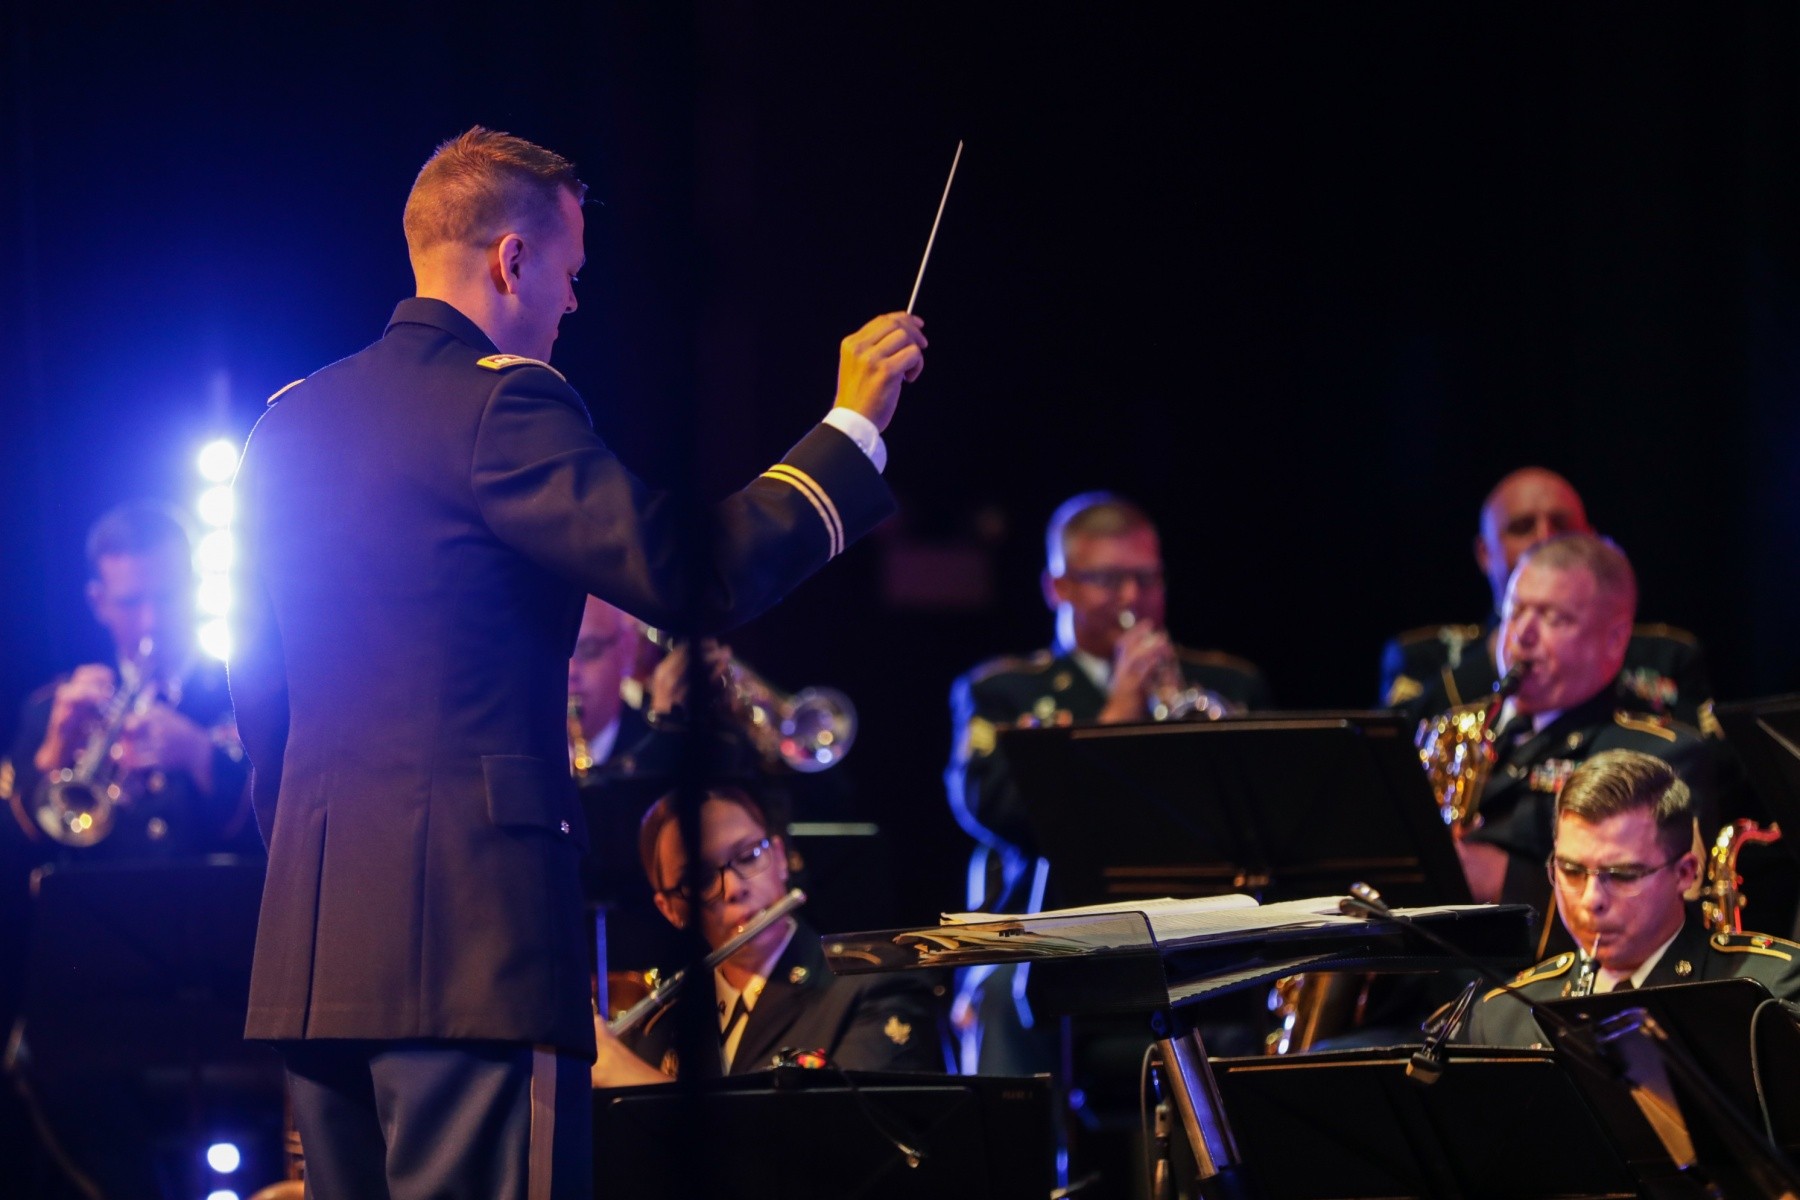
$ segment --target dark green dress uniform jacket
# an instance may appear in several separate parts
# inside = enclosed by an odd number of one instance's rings
[[[1003,876],[986,897],[971,895],[971,906],[985,899],[991,911],[1018,911],[1023,899],[1023,875],[1036,853],[1025,809],[1002,756],[996,754],[996,731],[1024,724],[1051,725],[1093,721],[1105,706],[1106,697],[1071,656],[1046,649],[1028,656],[993,659],[958,679],[952,687],[953,756],[944,776],[951,806],[960,825],[976,841],[999,853]],[[1247,710],[1267,709],[1272,703],[1269,688],[1257,666],[1221,651],[1178,651],[1184,680],[1189,684],[1204,687]]]
[[[1693,790],[1703,829],[1707,828],[1708,794],[1713,782],[1711,746],[1696,732],[1672,721],[1614,710],[1612,689],[1604,689],[1598,696],[1561,714],[1543,730],[1514,742],[1504,738],[1497,747],[1500,757],[1486,784],[1479,807],[1481,824],[1467,839],[1496,845],[1510,855],[1500,900],[1504,903],[1527,903],[1544,915],[1540,928],[1546,938],[1559,936],[1561,930],[1552,913],[1546,863],[1553,845],[1554,804],[1564,782],[1579,765],[1604,750],[1623,749],[1641,751],[1670,763]]]
[[[1683,983],[1745,977],[1760,980],[1775,998],[1790,999],[1800,995],[1800,945],[1778,938],[1749,933],[1711,935],[1693,915],[1644,980],[1644,988]],[[1474,1007],[1463,1041],[1477,1045],[1512,1046],[1550,1045],[1549,1040],[1524,1004],[1501,989],[1489,990]],[[1564,997],[1575,975],[1576,954],[1566,951],[1523,972],[1510,982],[1534,1002]]]
[[[936,1002],[928,984],[916,973],[902,972],[838,977],[830,972],[816,931],[801,921],[770,973],[764,990],[751,1010],[730,1069],[732,1075],[769,1068],[782,1050],[823,1051],[832,1064],[845,1070],[941,1072],[946,1068],[936,1017]],[[623,1040],[640,1058],[674,1076],[680,1072],[673,1049],[675,1021],[673,1004]],[[698,1070],[702,1076],[717,1076],[722,1060],[715,1055]]]
[[[1491,617],[1488,624],[1428,626],[1401,634],[1385,645],[1382,664],[1381,702],[1420,720],[1453,707],[1489,698],[1498,680],[1498,670],[1485,641],[1496,623]],[[1615,707],[1669,716],[1710,736],[1718,736],[1711,710],[1713,695],[1702,646],[1691,632],[1665,624],[1635,625],[1616,686]]]
[[[253,770],[253,807],[270,856],[250,992],[249,1038],[500,1039],[593,1054],[587,944],[577,863],[586,834],[566,756],[566,674],[585,594],[592,593],[653,624],[686,632],[724,628],[760,612],[892,510],[891,496],[866,456],[835,428],[817,426],[776,466],[718,506],[710,544],[689,546],[672,501],[638,482],[595,435],[584,402],[552,367],[496,352],[477,325],[440,300],[406,299],[379,342],[280,392],[250,437],[236,482],[239,539],[232,691]]]

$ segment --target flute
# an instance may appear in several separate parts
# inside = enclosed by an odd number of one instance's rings
[[[806,902],[807,897],[801,889],[795,888],[788,891],[784,897],[754,917],[731,939],[708,955],[702,963],[703,970],[713,970],[777,921],[782,919]],[[609,1023],[608,1030],[616,1036],[623,1035],[667,1006],[674,998],[685,981],[687,970],[683,968],[658,985],[652,992]]]

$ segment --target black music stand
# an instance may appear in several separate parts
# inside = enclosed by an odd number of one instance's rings
[[[1407,1077],[1408,1049],[1331,1051],[1298,1058],[1215,1058],[1211,1064],[1241,1152],[1243,1171],[1256,1195],[1296,1200],[1414,1197],[1543,1200],[1583,1197],[1635,1197],[1640,1193],[1626,1162],[1564,1065],[1545,1050],[1451,1047],[1443,1075],[1428,1088]]]
[[[204,1166],[197,1149],[220,1133],[243,1146],[246,1175],[280,1176],[284,1083],[280,1059],[269,1046],[245,1042],[243,1032],[264,868],[260,861],[219,855],[205,860],[158,863],[80,864],[42,868],[34,875],[27,985],[19,1020],[9,1044],[9,1067],[18,1069],[49,1108],[56,1134],[88,1169],[116,1180],[147,1170],[150,1160],[164,1161],[195,1194],[203,1194]]]
[[[21,1017],[34,1073],[272,1063],[272,1052],[242,1039],[264,870],[260,863],[222,856],[205,862],[143,865],[88,865],[41,868],[35,876],[27,987]]]
[[[1794,859],[1800,862],[1800,695],[1787,695],[1720,704],[1714,712],[1745,769],[1757,795],[1784,829],[1792,832],[1777,843]]]
[[[1800,1148],[1800,1032],[1786,1012],[1773,1005],[1758,1023],[1755,1013],[1771,996],[1759,980],[1732,978],[1549,1001],[1546,1006],[1585,1030],[1631,1009],[1644,1009],[1717,1088],[1719,1096],[1703,1095],[1672,1074],[1671,1088],[1701,1166],[1733,1195],[1758,1195],[1742,1172],[1740,1149],[1716,1104],[1726,1103],[1760,1133],[1765,1102],[1775,1144],[1790,1155]],[[1571,1075],[1609,1131],[1632,1171],[1649,1186],[1664,1186],[1676,1177],[1676,1168],[1662,1142],[1617,1080],[1586,1065],[1581,1054],[1568,1055]]]
[[[1024,799],[1040,850],[1053,864],[1049,883],[1059,905],[1079,905],[1167,895],[1199,896],[1238,891],[1274,901],[1343,892],[1351,882],[1369,882],[1393,905],[1469,903],[1467,883],[1412,743],[1413,723],[1390,712],[1337,711],[1242,717],[1204,723],[1115,725],[1003,730],[997,739]]]
[[[1367,969],[1400,960],[1415,968],[1446,953],[1401,924],[1426,925],[1465,956],[1502,960],[1516,958],[1527,949],[1531,912],[1523,906],[1475,906],[1397,914],[1397,919],[1354,920],[1341,917],[1332,898],[1321,898],[1317,903],[1292,906],[1282,913],[1254,907],[1226,918],[1210,910],[1201,927],[1138,912],[1040,914],[918,929],[835,935],[822,939],[830,967],[838,975],[985,963],[1032,963],[1036,977],[1053,976],[1064,1012],[1133,1012],[1150,1018],[1185,1137],[1203,1180],[1239,1179],[1239,1153],[1189,1007],[1202,998],[1304,970]]]
[[[1044,1200],[1053,1186],[1053,1144],[1049,1086],[1044,1078],[964,1077],[784,1068],[723,1078],[605,1090],[596,1094],[594,1107],[596,1194],[674,1200],[701,1195],[779,1195],[790,1200]],[[693,1155],[696,1129],[705,1133],[706,1157]],[[895,1142],[921,1152],[914,1166]]]

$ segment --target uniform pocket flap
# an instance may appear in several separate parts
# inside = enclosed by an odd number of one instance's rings
[[[490,820],[498,827],[526,826],[572,837],[585,852],[587,845],[587,835],[575,785],[565,766],[529,756],[495,755],[481,757]]]

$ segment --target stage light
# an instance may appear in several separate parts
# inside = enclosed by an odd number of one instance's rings
[[[224,618],[215,618],[203,623],[198,632],[198,639],[203,651],[214,658],[224,662],[229,659],[231,642],[229,625]]]
[[[208,1194],[205,1200],[240,1200],[239,1194],[233,1190],[229,1189],[218,1189]]]
[[[207,575],[202,577],[198,588],[197,601],[200,611],[208,617],[225,617],[230,611],[232,595],[229,578],[222,575]]]
[[[195,556],[196,567],[204,574],[224,575],[230,570],[233,558],[234,543],[231,531],[224,529],[214,529],[202,538]]]
[[[209,1146],[206,1151],[206,1161],[213,1171],[222,1174],[229,1174],[236,1171],[242,1163],[241,1154],[237,1146],[228,1142],[218,1142]]]
[[[217,528],[223,528],[230,524],[233,511],[233,492],[228,484],[216,484],[203,491],[198,499],[196,507],[201,518],[207,525]]]
[[[238,446],[228,439],[220,438],[205,444],[198,456],[198,469],[203,478],[209,482],[218,484],[228,482],[233,476],[238,464]]]

